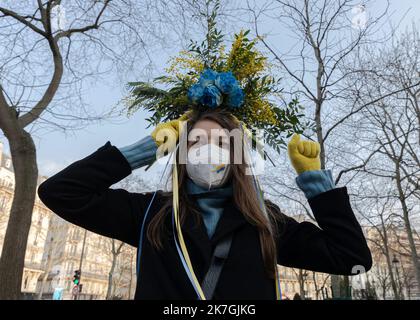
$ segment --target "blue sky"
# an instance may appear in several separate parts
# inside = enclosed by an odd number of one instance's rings
[[[122,146],[132,143],[150,133],[152,128],[146,129],[145,112],[139,112],[129,119],[122,117],[118,123],[114,123],[105,121],[98,124],[92,124],[82,130],[70,133],[66,135],[61,132],[54,132],[35,138],[38,153],[37,155],[40,174],[49,176],[62,169],[69,164],[90,154],[109,140],[113,145]],[[85,98],[95,110],[107,110],[114,106],[124,95],[123,83],[115,83],[113,86],[96,82],[96,85],[85,88],[85,92],[89,92]],[[413,19],[418,19],[420,12],[420,0],[391,0],[391,8],[390,10],[393,14],[392,20],[396,22],[400,19],[407,10],[411,8],[403,23],[405,25],[410,24]],[[169,56],[161,51],[156,51],[153,56],[156,57],[155,64],[162,70]],[[374,13],[379,12],[385,5],[385,1],[378,1],[374,8],[367,8]],[[278,44],[274,43],[277,48],[287,47],[290,43],[284,43]],[[7,142],[0,132],[0,138],[6,145],[6,152],[8,152]],[[176,49],[171,52],[178,52]]]

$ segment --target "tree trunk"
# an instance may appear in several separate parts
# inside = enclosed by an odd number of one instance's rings
[[[403,218],[408,239],[410,249],[410,253],[414,271],[416,277],[418,290],[420,293],[420,268],[419,257],[417,251],[409,216],[409,211],[406,204],[404,192],[402,187],[401,180],[399,162],[396,162],[396,179],[395,179],[397,186],[399,194],[399,198],[402,208],[403,214]]]
[[[389,271],[392,289],[393,289],[394,295],[395,300],[399,300],[399,296],[397,287],[392,267],[392,263],[391,261],[388,243],[388,236],[387,231],[385,226],[382,221],[382,225],[384,232],[384,237],[383,242],[384,240],[384,246],[385,254],[387,265]]]
[[[314,285],[315,296],[315,300],[318,300],[319,298],[319,290],[317,285],[316,272],[312,272],[312,277]]]
[[[112,263],[111,268],[108,275],[108,287],[106,297],[107,301],[108,300],[110,299],[112,294],[113,276],[116,264],[117,256],[114,252],[113,254]]]
[[[322,101],[318,100],[315,106],[315,121],[317,138],[320,145],[320,156],[319,154],[321,165],[321,169],[325,169],[326,162],[325,155],[325,148],[323,134],[322,121],[321,117]],[[341,277],[338,275],[331,274],[331,280],[332,298],[341,298]],[[320,78],[317,82],[318,92],[318,99],[321,99],[320,84]]]
[[[133,264],[134,254],[131,254],[130,263],[130,276],[129,287],[128,296],[128,300],[131,299],[132,293],[133,277]]]
[[[19,299],[21,295],[21,284],[23,273],[26,249],[36,192],[38,172],[36,157],[36,151],[34,143],[29,133],[22,129],[15,131],[14,136],[10,136],[5,132],[10,144],[11,153],[15,177],[15,182],[14,195],[9,219],[0,261],[0,300],[13,299]]]
[[[306,299],[305,298],[305,292],[304,288],[305,284],[305,278],[304,273],[302,269],[299,269],[298,279],[299,281],[299,293],[301,297],[302,300]],[[306,272],[305,270],[305,274],[307,274]]]
[[[51,238],[50,241],[49,249],[47,257],[47,261],[46,268],[45,272],[42,278],[38,295],[38,300],[42,300],[43,291],[49,275],[52,265],[53,260],[52,257],[52,248],[53,238]]]

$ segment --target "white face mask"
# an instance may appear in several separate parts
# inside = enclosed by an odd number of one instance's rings
[[[209,189],[213,187],[219,187],[225,184],[230,176],[231,167],[230,164],[230,155],[229,150],[219,147],[213,144],[206,144],[197,148],[191,147],[188,154],[186,165],[187,172],[191,180],[199,186]]]

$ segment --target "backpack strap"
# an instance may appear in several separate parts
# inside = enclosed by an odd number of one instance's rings
[[[218,242],[214,250],[209,269],[208,270],[201,284],[205,297],[209,300],[213,298],[214,292],[220,276],[222,270],[225,262],[228,256],[230,250],[233,237],[233,232],[230,235]]]

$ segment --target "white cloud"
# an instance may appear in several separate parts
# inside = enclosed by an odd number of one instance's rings
[[[47,161],[43,161],[38,164],[39,168],[39,175],[47,176],[47,177],[51,176],[60,171],[72,163],[74,161],[69,160],[61,161],[59,162],[51,160],[45,160]]]

